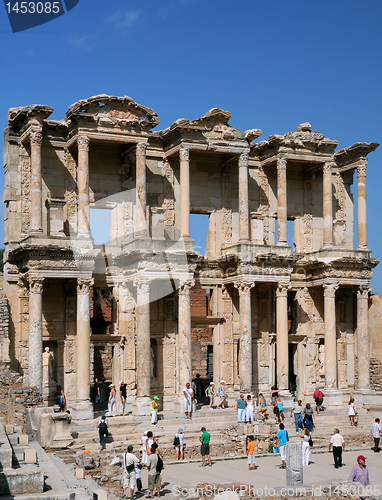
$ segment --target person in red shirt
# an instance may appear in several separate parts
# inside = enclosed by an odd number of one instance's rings
[[[320,415],[320,409],[322,405],[324,396],[324,394],[317,386],[316,389],[313,395],[316,405],[316,410],[318,415]]]

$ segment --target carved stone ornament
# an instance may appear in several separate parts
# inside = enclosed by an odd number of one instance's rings
[[[43,291],[43,287],[44,277],[30,277],[29,280],[30,289],[30,293],[32,293],[41,294]]]
[[[234,287],[237,288],[240,296],[243,295],[250,295],[251,291],[251,290],[255,285],[255,283],[254,282],[236,281],[238,282],[234,282]]]
[[[337,283],[328,283],[330,284],[325,284],[323,285],[324,289],[324,297],[327,298],[335,298],[335,294],[339,287],[339,284]]]
[[[181,295],[185,295],[189,294],[191,289],[195,286],[195,280],[190,280],[181,284],[178,289],[178,294]]]
[[[276,291],[276,297],[287,297],[288,290],[289,290],[291,285],[290,284],[289,282],[279,282]]]
[[[239,157],[239,167],[246,167],[248,166],[249,154],[247,151],[245,151],[241,153]]]
[[[370,288],[369,285],[361,285],[357,291],[357,299],[368,299],[369,293]]]
[[[31,132],[30,135],[30,141],[31,145],[36,146],[36,145],[41,146],[43,137],[41,132]]]
[[[94,284],[94,279],[92,278],[78,278],[77,283],[77,293],[80,294],[88,294],[90,293],[90,289]]]
[[[90,142],[89,138],[88,138],[84,136],[78,136],[77,141],[79,151],[80,150],[89,151],[89,146]]]
[[[137,293],[140,294],[149,294],[150,290],[150,286],[151,280],[145,279],[136,279],[133,283],[134,286],[137,287]]]
[[[189,149],[187,148],[182,147],[179,151],[180,161],[189,161]]]
[[[284,158],[277,158],[277,169],[281,169],[285,170],[287,165],[287,160]]]
[[[137,142],[136,153],[138,155],[142,155],[142,156],[146,154],[146,150],[149,144],[145,142],[139,142],[138,144]]]
[[[357,168],[357,173],[359,177],[366,177],[367,169],[367,161],[365,161],[365,162],[358,165]]]
[[[325,162],[323,165],[323,173],[326,174],[331,174],[333,169],[334,168],[336,164],[333,162]]]

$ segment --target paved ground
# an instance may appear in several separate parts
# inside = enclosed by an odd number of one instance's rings
[[[262,488],[273,488],[286,486],[286,471],[279,469],[280,461],[280,455],[261,457],[256,459],[258,468],[254,471],[248,471],[246,459],[236,459],[213,462],[213,467],[199,468],[200,463],[181,463],[174,465],[166,465],[162,475],[162,495],[168,499],[175,499],[180,488],[184,486],[195,486],[200,483],[230,483],[252,485],[255,489]],[[332,453],[312,453],[310,457],[311,464],[304,468],[304,484],[321,483],[347,480],[359,454],[364,454],[367,458],[366,463],[369,469],[370,482],[375,488],[374,494],[379,495],[382,490],[382,453],[375,453],[369,449],[361,451],[350,451],[343,454],[343,467],[335,470]],[[142,475],[143,487],[147,488],[147,472],[143,471]],[[143,492],[147,495],[147,489]]]

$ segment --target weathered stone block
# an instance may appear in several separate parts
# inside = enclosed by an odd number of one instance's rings
[[[80,467],[77,467],[75,471],[75,475],[78,480],[84,479],[84,469]]]
[[[37,460],[37,454],[35,449],[31,448],[26,448],[24,451],[24,462],[27,464],[36,464]]]
[[[18,444],[23,446],[27,446],[29,441],[28,435],[27,435],[21,434],[23,435],[18,436]]]
[[[93,500],[107,500],[108,498],[108,496],[107,491],[99,489],[94,492],[93,493]]]

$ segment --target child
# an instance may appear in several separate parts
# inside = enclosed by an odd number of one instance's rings
[[[250,435],[248,438],[247,450],[249,471],[250,470],[255,470],[256,466],[255,459],[255,444],[253,435]]]
[[[142,489],[141,472],[141,468],[142,470],[143,466],[141,463],[137,463],[135,467],[136,479],[137,490],[140,492]]]

